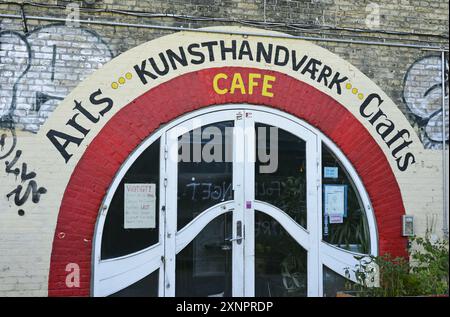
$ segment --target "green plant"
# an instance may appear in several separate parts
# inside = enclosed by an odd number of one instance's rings
[[[388,254],[380,256],[354,257],[358,260],[358,264],[352,269],[356,278],[357,284],[347,284],[347,290],[357,291],[358,296],[383,297],[406,296],[448,295],[449,275],[449,267],[448,240],[440,240],[432,241],[427,233],[424,238],[413,238],[411,242],[414,246],[410,254],[411,262],[402,257],[393,257]],[[348,267],[346,273],[348,276],[350,272]]]
[[[416,244],[416,249],[411,253],[412,265],[411,271],[421,286],[421,290],[424,295],[439,294],[449,294],[449,257],[448,240],[442,240],[432,241],[428,234],[423,238],[415,238],[411,241]]]
[[[328,242],[346,249],[350,249],[350,245],[358,245],[358,253],[369,253],[370,238],[369,227],[366,218],[363,212],[360,208],[355,208],[350,211],[344,221],[340,224],[330,225]]]
[[[410,295],[409,291],[414,288],[413,284],[408,277],[409,273],[409,266],[407,260],[401,257],[397,257],[393,258],[390,254],[384,254],[386,255],[376,257],[372,256],[368,257],[357,257],[359,264],[357,264],[354,271],[357,282],[358,283],[353,285],[353,290],[357,291],[359,296],[372,297],[384,297],[405,296]]]

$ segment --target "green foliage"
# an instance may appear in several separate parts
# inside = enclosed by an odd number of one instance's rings
[[[380,256],[355,257],[359,262],[353,270],[357,280],[357,284],[347,285],[348,290],[356,291],[357,296],[378,297],[415,296],[440,295],[449,295],[449,255],[448,240],[442,240],[432,241],[428,234],[423,238],[413,238],[411,242],[416,246],[410,253],[411,263],[404,258],[400,257],[393,257],[388,254]],[[349,275],[349,268],[345,274]]]
[[[353,208],[348,214],[343,223],[333,225],[332,223],[329,227],[329,237],[328,242],[332,244],[348,250],[350,250],[350,245],[352,244],[360,246],[357,252],[362,253],[369,253],[370,240],[369,239],[370,236],[369,229],[366,218],[364,214],[360,208]]]
[[[412,257],[412,275],[417,279],[417,283],[421,286],[421,292],[426,295],[431,294],[449,294],[449,255],[448,240],[438,240],[434,243],[427,237],[423,238],[414,238],[413,241],[420,249],[417,251],[412,252],[411,259]]]
[[[351,245],[356,245],[360,248],[356,252],[363,253],[369,253],[370,243],[369,236],[370,238],[369,228],[366,217],[357,196],[352,187],[350,187],[350,192],[348,196],[348,214],[343,223],[337,224],[329,224],[329,236],[327,242],[351,251]],[[306,182],[304,173],[297,176],[290,176],[281,182],[282,190],[279,199],[272,203],[286,212],[297,222],[305,228],[307,222],[306,201]],[[300,200],[304,203],[299,203]]]

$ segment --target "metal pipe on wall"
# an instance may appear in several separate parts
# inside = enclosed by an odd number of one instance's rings
[[[216,30],[210,30],[180,27],[143,24],[139,24],[118,22],[93,20],[71,19],[71,23],[77,23],[101,25],[130,27],[141,28],[167,30],[215,34],[250,36],[254,36],[272,38],[295,39],[307,40],[312,41],[331,42],[353,44],[374,45],[395,47],[412,48],[427,50],[440,51],[448,52],[450,48],[433,45],[407,44],[397,42],[375,41],[353,40],[334,38],[311,37],[285,34],[279,34],[275,35],[271,34],[265,34],[249,32],[235,32]],[[46,21],[53,22],[66,22],[65,18],[46,17],[38,16],[26,16],[28,20]],[[0,14],[0,18],[22,19],[21,15],[5,14]]]
[[[442,87],[441,91],[442,107],[442,158],[443,180],[443,229],[442,227],[444,237],[448,238],[448,191],[447,185],[448,177],[448,170],[446,150],[446,103],[445,98],[446,92],[445,73],[446,69],[445,56],[445,52],[441,52],[441,83]]]

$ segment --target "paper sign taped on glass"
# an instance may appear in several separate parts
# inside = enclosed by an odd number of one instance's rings
[[[324,194],[325,200],[324,204],[325,208],[325,215],[329,217],[329,223],[342,223],[343,219],[346,215],[347,203],[347,185],[324,185]]]
[[[134,183],[124,184],[124,229],[141,229],[156,228],[156,223],[155,215],[156,211],[156,184]]]

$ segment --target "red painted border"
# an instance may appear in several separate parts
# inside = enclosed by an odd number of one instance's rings
[[[49,276],[49,296],[90,296],[91,260],[92,242],[97,214],[102,200],[116,173],[124,161],[139,144],[162,124],[170,121],[185,113],[208,106],[232,103],[244,103],[267,106],[279,109],[300,118],[319,129],[338,146],[351,162],[360,176],[369,195],[375,212],[378,229],[380,254],[406,255],[406,239],[401,236],[401,217],[405,212],[399,187],[387,159],[377,143],[363,126],[346,108],[330,97],[311,86],[279,72],[237,67],[224,67],[207,69],[182,75],[150,90],[119,111],[103,128],[88,147],[74,170],[65,192],[61,205],[54,237]],[[222,71],[230,76],[237,71],[243,74],[244,81],[248,72],[257,72],[277,77],[272,89],[274,97],[264,97],[259,94],[242,94],[237,90],[235,94],[217,95],[212,88],[213,75]],[[68,263],[79,263],[81,271],[81,284],[79,288],[67,288],[65,284],[66,275],[65,268]]]

